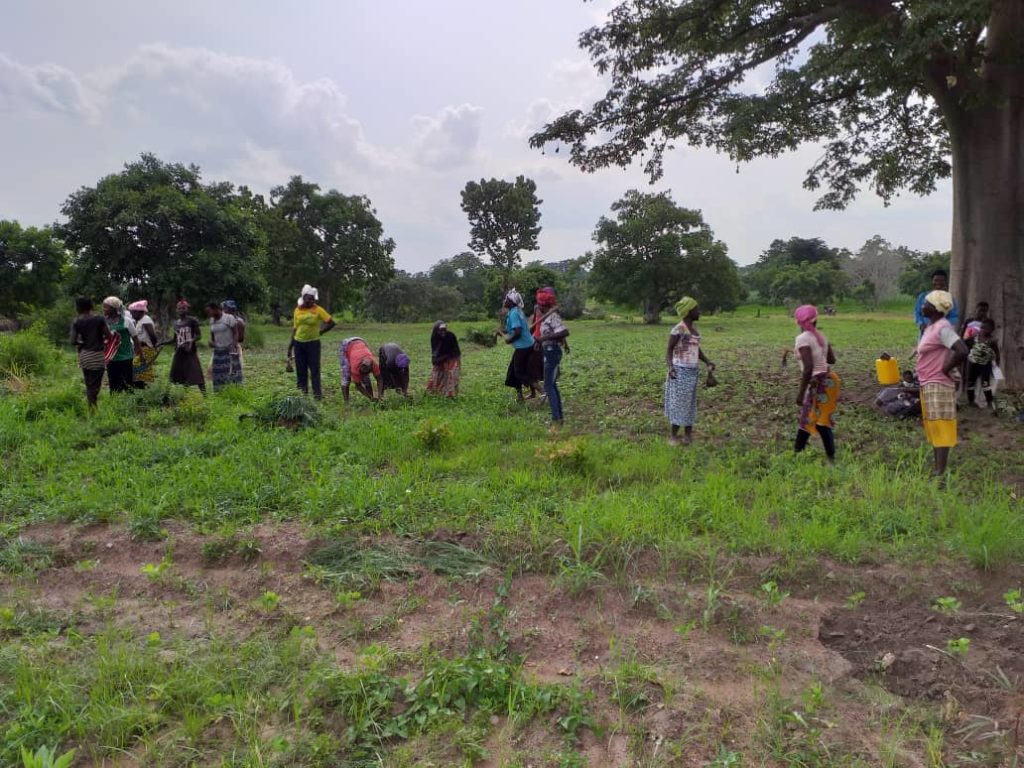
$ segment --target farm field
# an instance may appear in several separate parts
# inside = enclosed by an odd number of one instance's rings
[[[744,311],[701,319],[704,352],[717,364],[718,388],[701,390],[695,445],[671,448],[660,403],[668,328],[607,321],[574,322],[561,382],[568,426],[552,434],[543,402],[517,405],[502,383],[510,351],[463,343],[463,392],[455,403],[422,394],[429,367],[429,325],[343,325],[324,338],[325,399],[315,427],[285,428],[262,419],[271,397],[293,393],[294,378],[284,371],[285,329],[265,327],[266,346],[246,352],[247,384],[205,397],[161,386],[135,396],[101,398],[98,413],[89,416],[72,352],[55,353],[48,373],[11,382],[0,399],[0,766],[21,766],[22,749],[75,750],[75,766],[792,766],[1010,766],[1024,758],[1024,441],[1010,401],[1002,417],[963,407],[948,489],[938,490],[919,423],[890,420],[874,409],[874,358],[884,349],[906,361],[917,335],[907,313],[843,314],[820,321],[837,352],[844,393],[837,419],[838,465],[827,466],[819,443],[794,458],[796,366],[779,364],[796,331],[784,311]],[[342,404],[335,350],[347,335],[401,343],[413,359],[414,398]],[[159,359],[158,378],[167,378],[168,352]]]

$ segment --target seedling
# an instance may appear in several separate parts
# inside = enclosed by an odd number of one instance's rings
[[[965,657],[968,652],[970,644],[970,639],[965,637],[961,637],[957,639],[951,639],[947,641],[946,648],[947,652],[958,657]]]
[[[861,590],[850,595],[846,598],[845,605],[846,609],[856,609],[866,597],[866,593]]]
[[[41,746],[34,754],[24,747],[20,748],[23,768],[68,768],[72,765],[75,755],[75,750],[71,750],[59,756],[56,753],[56,747],[52,748]]]
[[[157,582],[170,570],[173,564],[170,554],[166,554],[159,563],[146,563],[141,567],[140,572],[145,575],[152,581]]]
[[[277,610],[280,602],[280,596],[276,593],[272,591],[265,591],[256,601],[259,608],[268,613],[272,613]]]
[[[1024,614],[1024,594],[1021,589],[1012,589],[1003,594],[1006,605],[1011,611],[1017,614]]]
[[[943,614],[949,616],[956,615],[961,609],[961,601],[954,597],[940,597],[935,599],[933,604],[933,608]]]
[[[761,585],[761,589],[762,595],[768,605],[772,607],[778,606],[782,602],[789,596],[789,592],[782,592],[777,582],[773,581],[767,581]]]

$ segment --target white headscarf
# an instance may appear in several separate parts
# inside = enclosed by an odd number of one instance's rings
[[[514,288],[513,288],[506,293],[505,300],[510,301],[516,306],[523,310],[524,307],[524,301],[520,293]]]
[[[305,284],[302,289],[299,297],[297,301],[298,306],[302,304],[304,296],[308,295],[312,295],[315,301],[318,301],[318,290],[314,287],[308,284]]]

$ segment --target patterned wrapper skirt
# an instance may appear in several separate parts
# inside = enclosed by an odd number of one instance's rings
[[[697,391],[699,376],[699,369],[691,367],[674,366],[677,378],[666,377],[664,388],[664,411],[666,417],[672,425],[686,427],[693,426],[697,413]]]
[[[152,347],[142,347],[141,354],[133,359],[133,373],[134,381],[146,384],[152,384],[155,380],[155,370],[154,363],[158,355],[158,350]]]
[[[800,413],[799,420],[799,428],[813,435],[817,434],[817,426],[834,428],[834,417],[841,389],[841,383],[839,378],[832,370],[813,376],[808,386]]]
[[[427,384],[427,392],[438,394],[448,397],[454,397],[458,395],[461,371],[461,358],[454,358],[433,365]]]
[[[231,353],[230,349],[218,349],[214,348],[211,367],[213,387],[215,391],[229,384],[238,384],[242,383],[240,366],[233,366]]]
[[[956,389],[939,383],[922,384],[920,391],[921,397],[920,402],[922,414],[922,421],[927,441],[935,448],[951,448],[957,444]]]

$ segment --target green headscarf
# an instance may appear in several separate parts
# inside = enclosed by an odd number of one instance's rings
[[[684,317],[694,308],[698,306],[697,300],[689,296],[683,296],[675,305],[676,312],[680,317]]]

